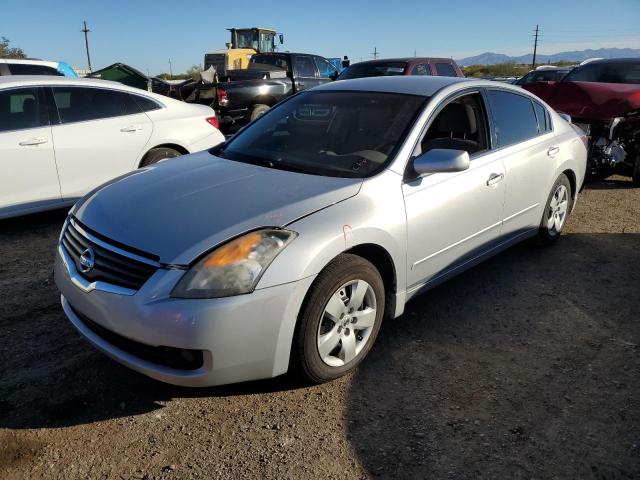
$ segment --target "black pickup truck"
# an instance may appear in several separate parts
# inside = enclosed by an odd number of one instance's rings
[[[326,59],[320,56],[310,54],[277,52],[252,55],[248,69],[240,70],[230,70],[217,83],[197,85],[187,101],[206,104],[213,107],[225,124],[255,119],[281,100],[307,88],[311,88],[336,79],[339,73],[335,67]]]

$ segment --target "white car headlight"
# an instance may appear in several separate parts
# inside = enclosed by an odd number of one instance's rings
[[[187,298],[216,298],[248,293],[252,292],[263,273],[277,255],[296,237],[297,233],[287,230],[265,229],[248,233],[229,242],[217,248],[205,256],[189,269],[181,279],[171,293],[172,297]]]

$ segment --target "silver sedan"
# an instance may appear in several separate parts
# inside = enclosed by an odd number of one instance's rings
[[[401,316],[407,300],[525,238],[536,237],[546,245],[557,241],[585,178],[586,150],[582,134],[541,100],[518,88],[491,82],[439,77],[386,77],[335,82],[294,96],[272,109],[234,137],[214,149],[168,161],[120,177],[90,193],[75,205],[64,225],[57,252],[55,277],[67,317],[92,344],[119,362],[160,381],[189,386],[213,385],[272,377],[294,368],[315,383],[331,380],[355,368],[371,349],[383,320]]]

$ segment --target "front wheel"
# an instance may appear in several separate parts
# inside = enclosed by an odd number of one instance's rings
[[[558,240],[567,218],[571,210],[573,200],[571,186],[569,180],[565,174],[561,174],[556,181],[550,192],[540,224],[538,236],[540,240],[543,244],[551,244]]]
[[[364,358],[372,347],[381,325],[385,306],[385,293],[383,280],[375,266],[361,257],[350,254],[341,254],[328,265],[318,276],[311,288],[299,318],[293,349],[294,360],[301,373],[309,380],[316,383],[322,383],[339,377],[353,370]]]

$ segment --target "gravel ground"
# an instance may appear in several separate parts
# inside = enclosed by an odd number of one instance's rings
[[[404,317],[385,323],[370,356],[354,374],[327,385],[307,387],[288,377],[218,388],[186,389],[163,385],[120,366],[91,348],[74,330],[62,313],[51,272],[56,241],[65,212],[60,211],[0,222],[0,423],[0,478],[369,478],[633,478],[640,479],[640,193],[626,179],[616,178],[586,188],[559,244],[547,249],[527,243],[516,246],[409,303]]]

